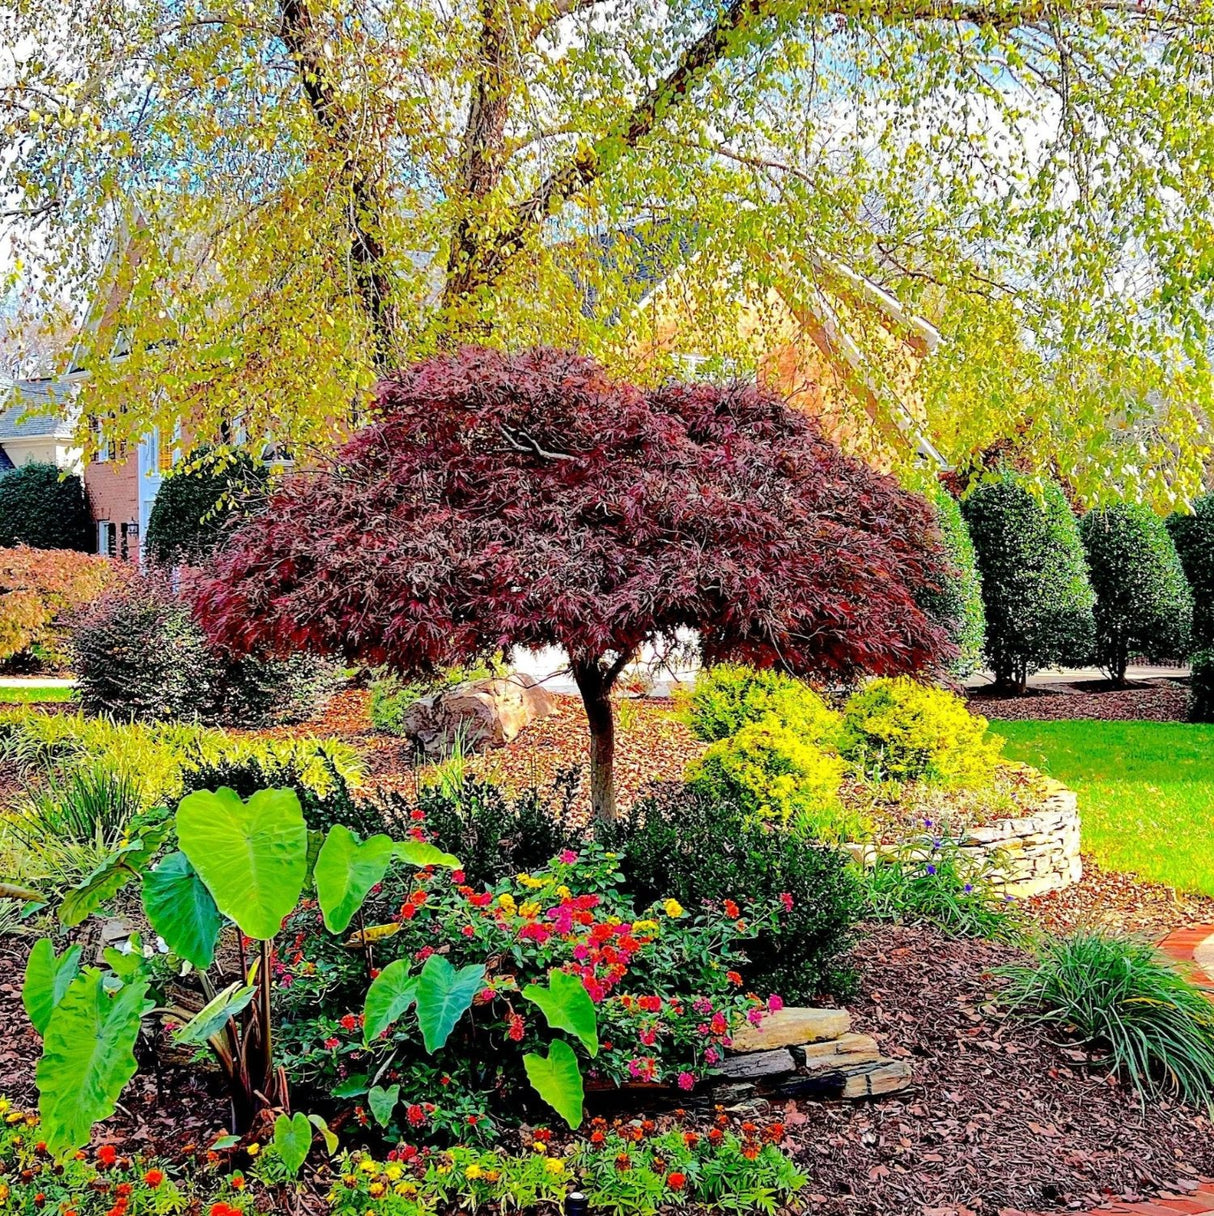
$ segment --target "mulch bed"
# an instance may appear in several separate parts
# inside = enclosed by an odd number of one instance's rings
[[[1113,1197],[1134,1200],[1214,1173],[1214,1126],[1205,1113],[1159,1098],[1140,1104],[1135,1094],[1085,1066],[1086,1056],[1003,1014],[989,1002],[996,985],[990,969],[1018,958],[1016,950],[975,941],[949,942],[933,931],[885,926],[866,934],[857,950],[862,990],[849,1002],[855,1029],[876,1035],[885,1053],[912,1059],[918,1087],[908,1095],[849,1106],[791,1102],[785,1117],[794,1151],[811,1178],[809,1210],[828,1216],[923,1216],[1092,1206]]]
[[[1118,689],[1105,680],[1086,680],[1031,687],[1021,696],[1006,696],[995,693],[992,686],[968,690],[968,698],[973,709],[991,719],[1067,719],[1186,721],[1188,697],[1187,679],[1160,677],[1133,682],[1127,689]]]

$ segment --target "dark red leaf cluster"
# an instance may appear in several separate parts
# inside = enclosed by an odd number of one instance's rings
[[[295,474],[272,496],[267,511],[232,534],[197,597],[199,617],[213,637],[238,650],[310,649],[406,671],[426,670],[499,648],[556,644],[587,660],[627,651],[683,627],[699,630],[706,659],[733,658],[822,676],[915,671],[943,658],[948,644],[916,604],[923,591],[939,581],[943,559],[928,505],[830,443],[814,421],[756,385],[673,385],[651,393],[616,381],[589,359],[545,348],[515,355],[470,347],[411,367],[380,387],[376,418],[340,451],[331,467]]]

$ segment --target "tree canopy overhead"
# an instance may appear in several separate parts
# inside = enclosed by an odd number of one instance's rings
[[[649,393],[610,379],[592,360],[549,349],[509,357],[481,347],[417,364],[383,384],[377,420],[341,449],[330,468],[291,476],[271,495],[264,515],[229,536],[197,598],[200,617],[212,636],[239,650],[282,651],[304,648],[414,674],[519,646],[564,648],[585,704],[592,737],[592,797],[601,816],[612,813],[612,686],[644,644],[674,639],[677,629],[697,630],[705,662],[729,658],[821,677],[920,671],[947,656],[948,643],[919,606],[944,575],[939,537],[928,504],[825,440],[814,421],[754,386],[671,385]]]
[[[661,376],[664,364],[638,370],[636,353],[668,319],[633,307],[670,263],[679,264],[679,349],[744,364],[755,356],[731,312],[745,284],[804,302],[839,301],[863,275],[939,326],[947,340],[923,368],[934,440],[954,462],[1009,438],[1038,466],[1060,465],[1082,490],[1141,489],[1160,501],[1194,492],[1210,379],[1206,356],[1212,284],[1202,251],[1211,248],[1214,18],[1207,0],[735,0],[263,0],[233,5],[181,0],[45,0],[1,12],[0,121],[10,153],[0,160],[0,192],[32,276],[49,297],[92,298],[111,237],[124,238],[95,327],[79,352],[99,376],[89,407],[115,434],[188,412],[204,437],[239,411],[253,439],[270,430],[287,442],[338,438],[379,372],[466,336],[516,349],[539,340],[588,351],[622,373]],[[880,333],[858,335],[866,384],[889,375]],[[130,357],[107,365],[116,336]]]

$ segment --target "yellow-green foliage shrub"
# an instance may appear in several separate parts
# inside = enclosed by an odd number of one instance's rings
[[[843,808],[838,794],[845,769],[842,761],[780,721],[773,713],[747,723],[733,734],[711,744],[704,754],[687,768],[686,781],[694,790],[710,797],[732,799],[757,818],[766,820],[826,839],[850,839],[865,828],[861,818]]]
[[[861,768],[868,776],[879,780],[918,781],[944,786],[982,788],[991,783],[1004,740],[991,733],[986,718],[970,713],[963,700],[947,691],[903,678],[874,680],[850,697],[844,711],[839,748],[841,755]]]
[[[817,693],[802,681],[773,670],[758,670],[738,664],[721,663],[700,673],[690,694],[684,696],[682,710],[684,719],[698,738],[710,743],[725,739],[770,714],[800,737],[814,743],[834,741],[840,725],[839,715],[831,710]]]

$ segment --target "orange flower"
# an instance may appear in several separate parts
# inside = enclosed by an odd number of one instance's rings
[[[687,1179],[685,1174],[676,1171],[671,1173],[667,1176],[667,1184],[673,1190],[680,1191],[685,1187]]]
[[[694,1148],[699,1141],[700,1137],[696,1132],[685,1132],[683,1138],[687,1147]]]
[[[116,1148],[112,1145],[101,1145],[96,1152],[96,1159],[99,1165],[103,1167],[109,1167],[114,1165],[117,1157]]]
[[[165,1176],[161,1170],[157,1169],[150,1169],[145,1173],[144,1178],[145,1184],[154,1189],[158,1187],[163,1183]]]

